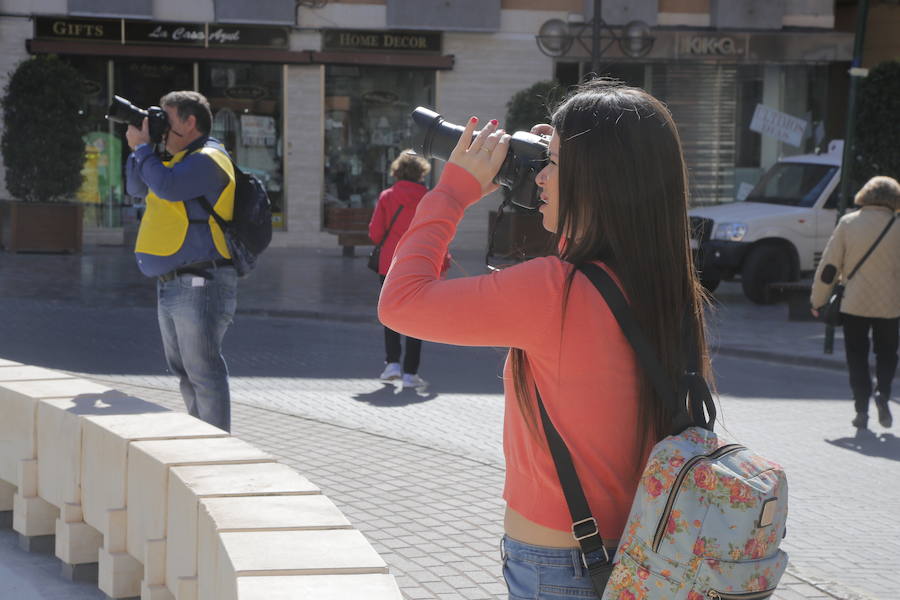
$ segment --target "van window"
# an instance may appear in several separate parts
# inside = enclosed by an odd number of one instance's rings
[[[778,204],[802,207],[812,207],[839,168],[830,165],[795,163],[777,163],[765,174],[744,201]]]

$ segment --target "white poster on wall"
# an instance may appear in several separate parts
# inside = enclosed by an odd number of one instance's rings
[[[241,139],[243,146],[275,146],[276,142],[276,134],[275,119],[269,116],[253,115],[240,115],[241,129]]]
[[[799,148],[805,133],[809,121],[767,107],[762,104],[757,104],[749,129],[753,131],[773,137],[783,142]]]

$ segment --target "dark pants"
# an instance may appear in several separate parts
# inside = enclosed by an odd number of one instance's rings
[[[898,365],[898,329],[900,318],[887,319],[862,317],[842,313],[845,348],[849,374],[849,378],[857,412],[868,413],[869,398],[872,394],[872,382],[868,361],[870,328],[872,333],[872,344],[876,361],[876,371],[877,391],[885,398],[890,398],[892,381]]]
[[[385,348],[386,354],[385,361],[389,363],[394,362],[399,363],[401,355],[403,353],[403,362],[402,369],[403,373],[417,374],[419,367],[422,341],[418,339],[406,336],[406,345],[404,354],[401,344],[401,334],[385,326],[384,331]],[[380,277],[382,285],[386,277],[382,275]]]

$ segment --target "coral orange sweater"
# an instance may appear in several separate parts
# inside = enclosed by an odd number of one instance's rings
[[[379,317],[386,326],[416,338],[457,345],[510,347],[524,350],[548,412],[570,450],[583,487],[603,537],[615,539],[622,533],[641,470],[636,445],[638,378],[635,357],[603,299],[585,276],[576,274],[564,314],[562,305],[565,283],[572,266],[554,257],[537,258],[492,274],[440,281],[441,262],[466,207],[480,199],[480,185],[467,171],[453,164],[447,164],[438,186],[422,198],[411,225],[399,243],[379,300]],[[504,371],[505,404],[504,439],[506,474],[504,497],[510,507],[537,524],[559,530],[571,530],[571,519],[542,430],[539,439],[531,433],[519,410],[508,363]]]

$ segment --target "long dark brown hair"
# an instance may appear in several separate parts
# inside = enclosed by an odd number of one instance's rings
[[[564,309],[578,265],[602,259],[619,278],[638,324],[657,352],[673,391],[687,366],[682,345],[684,323],[689,323],[699,354],[702,375],[711,383],[711,372],[704,334],[703,306],[705,298],[693,265],[689,243],[687,171],[676,126],[667,108],[649,93],[602,78],[582,85],[553,112],[552,123],[559,138],[559,208],[555,240],[561,259],[574,265],[567,279],[563,301]],[[673,408],[654,393],[645,374],[641,376],[638,412],[638,452],[643,454],[649,440],[656,442],[672,432]],[[520,409],[533,432],[537,430],[535,409],[530,388],[525,353],[515,348],[511,354],[511,368]]]

